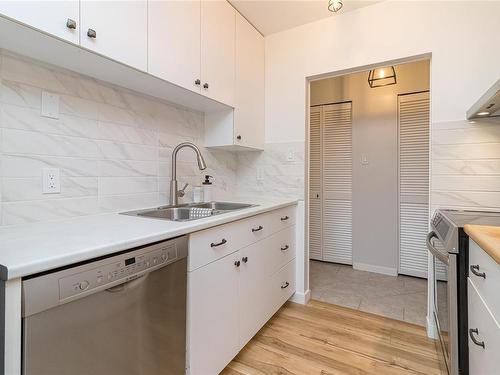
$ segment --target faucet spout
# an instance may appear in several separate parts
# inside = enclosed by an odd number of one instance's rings
[[[176,176],[176,172],[177,154],[181,149],[186,147],[192,149],[196,154],[199,169],[202,170],[206,169],[206,163],[203,157],[199,148],[194,143],[190,142],[183,142],[176,146],[173,151],[172,156],[172,170],[170,186],[170,205],[178,205],[178,186]]]

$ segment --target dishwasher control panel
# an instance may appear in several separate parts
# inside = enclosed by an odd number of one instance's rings
[[[105,285],[121,281],[125,282],[134,279],[141,275],[147,270],[152,271],[176,260],[178,255],[176,246],[171,245],[142,254],[128,257],[124,254],[123,258],[109,263],[100,265],[99,267],[74,274],[59,279],[59,291],[60,301],[67,299],[96,288],[100,288]]]

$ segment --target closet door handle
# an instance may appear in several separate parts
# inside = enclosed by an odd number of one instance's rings
[[[209,84],[208,83],[204,83],[203,86],[204,89],[208,89],[209,88]]]
[[[263,228],[262,224],[261,226],[260,224],[257,228],[252,228],[252,232],[257,232],[262,230]]]
[[[217,247],[223,245],[227,243],[227,241],[224,237],[220,242],[216,243],[211,243],[210,247],[211,245],[212,249],[213,247]]]
[[[479,272],[480,268],[480,266],[478,265],[471,265],[470,268],[471,272],[475,275],[479,277],[486,278],[486,274],[483,272]]]
[[[475,345],[480,346],[484,348],[485,348],[485,344],[484,341],[480,341],[475,338],[474,334],[478,335],[478,329],[476,328],[474,329],[469,329],[469,335],[471,339]]]
[[[281,285],[281,289],[285,289],[290,285],[289,282],[285,282],[285,283]]]
[[[201,83],[200,79],[197,79],[194,81],[195,85],[199,86]]]
[[[248,257],[244,256],[246,257],[242,257],[242,259],[243,263],[247,263],[248,261]]]
[[[289,245],[286,245],[281,247],[281,251],[285,251],[289,249]]]
[[[234,262],[234,264],[236,267],[240,267],[240,263],[241,264],[239,260],[238,260]]]

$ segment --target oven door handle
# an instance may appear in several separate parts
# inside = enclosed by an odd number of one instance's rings
[[[428,250],[430,251],[432,255],[433,255],[441,261],[446,264],[449,264],[449,257],[444,254],[438,250],[432,245],[431,240],[434,238],[438,238],[435,232],[431,231],[432,232],[429,232],[426,238],[426,242]]]

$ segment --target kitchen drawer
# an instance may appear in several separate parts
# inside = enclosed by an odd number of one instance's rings
[[[290,226],[270,236],[267,244],[266,245],[266,251],[269,252],[269,258],[268,270],[269,276],[273,275],[292,260],[296,257],[295,234],[295,226]]]
[[[272,313],[276,312],[295,292],[296,288],[295,277],[296,265],[295,259],[293,259],[283,267],[271,277],[270,289],[271,303],[273,307]]]
[[[469,374],[494,374],[498,373],[498,362],[497,358],[500,351],[500,326],[492,315],[476,287],[470,278],[468,281],[468,319],[469,349]],[[474,343],[471,337],[471,330],[477,329],[477,333],[472,333],[472,337],[474,337],[476,341],[484,343],[484,348]]]
[[[244,234],[248,229],[249,224],[245,222],[247,220],[241,220],[207,229],[202,231],[196,232],[189,235],[188,271],[192,271],[232,253],[245,246],[249,243]]]
[[[498,287],[500,284],[500,266],[478,245],[474,241],[470,240],[469,243],[469,277],[472,282],[488,306],[496,320],[500,322],[500,298],[498,298]],[[485,277],[478,276],[471,271],[478,273],[484,273]],[[474,266],[479,266],[479,269],[470,269]]]

